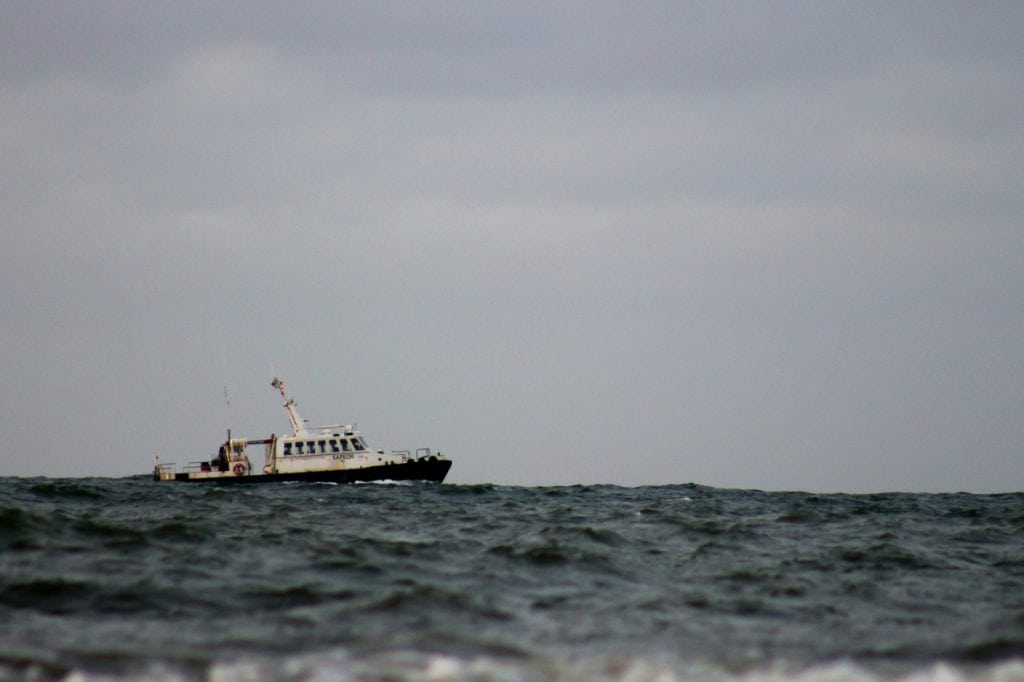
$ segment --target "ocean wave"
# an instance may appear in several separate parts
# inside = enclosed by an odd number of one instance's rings
[[[969,666],[940,662],[905,670],[879,670],[843,660],[809,665],[782,660],[759,664],[724,665],[716,662],[681,660],[669,654],[529,657],[516,653],[463,657],[403,650],[377,652],[364,656],[340,648],[296,656],[241,656],[204,663],[195,662],[112,660],[96,669],[39,662],[0,659],[0,679],[75,682],[119,682],[129,680],[140,682],[251,682],[255,680],[274,680],[278,682],[378,682],[481,682],[490,681],[539,682],[1012,682],[1024,682],[1024,661],[1014,660],[986,666]]]
[[[1009,680],[1020,671],[1010,665],[1024,654],[1024,535],[1014,531],[1024,496],[830,495],[723,490],[694,486],[645,487],[587,486],[528,488],[493,485],[276,485],[237,487],[175,486],[144,479],[0,480],[0,662],[0,679],[27,679],[34,665],[40,679],[261,679],[378,679],[393,670],[392,679],[641,680],[706,679],[739,680]]]
[[[84,482],[66,479],[46,480],[32,484],[27,488],[30,493],[39,497],[56,500],[66,499],[77,500],[103,500],[109,495],[100,487]]]
[[[160,598],[146,585],[108,586],[98,582],[87,580],[42,578],[9,584],[0,591],[0,605],[19,610],[29,610],[53,615],[86,614],[124,614],[157,613],[164,611]]]

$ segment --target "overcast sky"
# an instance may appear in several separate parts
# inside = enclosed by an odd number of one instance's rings
[[[374,448],[438,448],[456,460],[448,482],[670,484],[823,491],[1007,491],[1024,489],[1024,9],[1020,2],[364,2],[7,2],[0,3],[0,476],[122,476],[150,471],[153,453],[180,464],[213,454],[228,425],[251,438],[288,430],[286,415],[271,385],[271,362],[312,424],[355,421]]]

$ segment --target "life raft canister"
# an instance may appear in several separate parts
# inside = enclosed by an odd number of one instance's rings
[[[245,465],[240,462],[234,465],[232,469],[235,475],[242,476],[245,472]]]

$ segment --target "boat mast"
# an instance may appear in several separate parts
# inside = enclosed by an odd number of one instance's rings
[[[227,443],[231,440],[232,424],[231,411],[227,384],[225,384],[224,389],[224,396],[226,405],[227,419],[228,423],[227,428]]]
[[[305,421],[299,415],[295,408],[296,402],[287,396],[285,384],[275,376],[272,381],[271,386],[279,390],[284,401],[283,405],[288,413],[289,420],[293,430],[293,435],[298,436],[302,436],[307,435],[307,431],[304,425]]]

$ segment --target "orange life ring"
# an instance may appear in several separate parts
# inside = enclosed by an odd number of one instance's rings
[[[242,476],[245,472],[245,465],[240,462],[234,465],[232,469],[235,475]]]

